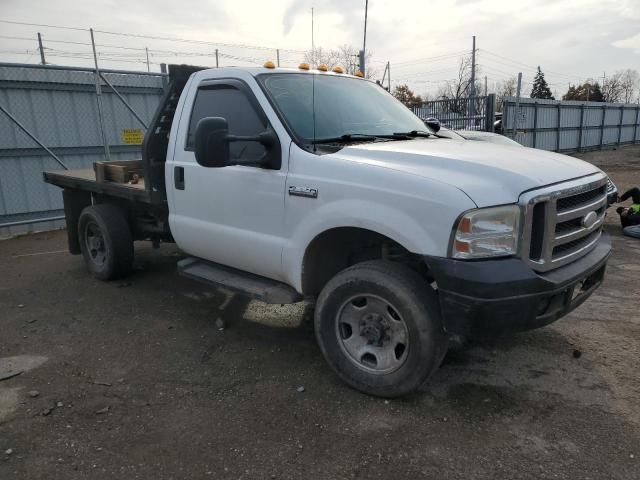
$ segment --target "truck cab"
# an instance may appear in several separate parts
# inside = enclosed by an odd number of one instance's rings
[[[45,173],[45,179],[64,188],[71,251],[83,254],[91,271],[104,280],[128,273],[133,240],[175,241],[187,257],[177,269],[190,278],[228,287],[272,303],[315,301],[315,330],[321,350],[334,371],[352,387],[379,396],[399,396],[418,389],[440,364],[450,339],[541,327],[563,316],[581,304],[601,284],[611,245],[602,227],[607,203],[607,176],[586,162],[551,152],[441,137],[377,84],[336,70],[276,69],[266,64],[264,68],[226,68],[186,71],[178,69],[145,141],[143,161],[147,196],[124,198],[115,188],[73,181],[74,173]],[[114,229],[127,238],[111,238]],[[102,266],[93,265],[94,250]]]

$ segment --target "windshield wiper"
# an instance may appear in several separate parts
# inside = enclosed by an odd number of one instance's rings
[[[398,132],[393,134],[393,136],[418,137],[422,137],[426,138],[431,136],[433,134],[432,133],[425,131],[411,130],[413,131],[405,132]]]
[[[313,144],[336,143],[358,141],[371,141],[388,138],[384,136],[365,134],[354,133],[352,134],[345,134],[341,136],[335,137],[323,138],[310,141]]]
[[[430,132],[413,130],[405,133],[379,134],[367,134],[359,133],[347,134],[337,137],[324,138],[311,141],[312,144],[343,143],[358,141],[379,141],[402,140],[406,140],[418,137],[428,137],[432,135]]]

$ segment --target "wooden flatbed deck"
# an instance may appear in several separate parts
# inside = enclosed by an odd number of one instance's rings
[[[147,203],[151,203],[151,197],[145,186],[144,179],[141,178],[137,184],[121,183],[105,181],[106,182],[97,182],[95,173],[93,169],[90,168],[86,169],[64,170],[44,172],[44,181],[51,184],[61,187],[111,195]]]

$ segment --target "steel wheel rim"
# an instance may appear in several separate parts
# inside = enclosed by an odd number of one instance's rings
[[[85,244],[90,261],[96,266],[101,267],[106,263],[107,255],[108,252],[106,246],[102,232],[99,226],[94,222],[89,222],[85,227],[84,236]]]
[[[350,362],[358,368],[369,373],[381,375],[390,373],[400,368],[407,359],[409,347],[409,332],[406,324],[399,312],[390,302],[376,295],[368,294],[353,295],[341,305],[336,316],[335,331],[338,342],[343,352]]]

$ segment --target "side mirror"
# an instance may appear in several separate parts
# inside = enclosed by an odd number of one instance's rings
[[[229,152],[228,125],[226,119],[219,117],[205,117],[198,121],[195,132],[194,145],[195,158],[199,165],[210,168],[218,168],[226,166],[229,162],[230,156]]]
[[[424,121],[425,125],[429,127],[432,130],[437,133],[440,129],[441,128],[441,124],[439,120],[435,118],[431,117],[430,117],[425,120]]]
[[[195,131],[194,151],[196,159],[199,165],[209,168],[217,168],[239,164],[261,166],[278,169],[280,168],[280,149],[277,135],[273,130],[268,129],[254,136],[247,136],[229,135],[227,120],[221,117],[205,117],[198,121]],[[261,158],[251,162],[244,161],[232,162],[229,147],[230,142],[257,142],[265,146],[266,152]]]

